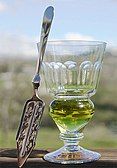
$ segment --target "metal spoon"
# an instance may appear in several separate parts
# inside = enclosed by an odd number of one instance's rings
[[[54,8],[51,6],[45,10],[43,20],[41,32],[40,43],[39,56],[37,62],[36,72],[32,81],[34,89],[34,93],[32,98],[26,101],[25,105],[24,106],[23,112],[20,123],[16,138],[17,143],[18,157],[18,163],[19,167],[22,167],[25,162],[35,146],[37,134],[40,126],[42,116],[44,109],[45,103],[39,98],[38,93],[38,88],[40,85],[40,77],[39,73],[40,69],[42,63],[45,50],[50,29],[53,18],[54,12]]]

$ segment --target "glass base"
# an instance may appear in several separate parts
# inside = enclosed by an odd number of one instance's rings
[[[51,162],[65,164],[78,164],[83,163],[90,162],[98,160],[101,156],[99,153],[85,149],[79,146],[76,148],[79,150],[74,150],[74,152],[69,152],[66,148],[65,146],[53,152],[46,154],[44,157],[45,160]]]

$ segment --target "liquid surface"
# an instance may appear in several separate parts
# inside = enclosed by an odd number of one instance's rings
[[[73,96],[79,96],[83,97],[85,95],[94,95],[96,91],[94,87],[95,86],[89,85],[74,85],[76,84],[72,85],[70,84],[68,85],[67,83],[66,85],[57,87],[54,85],[53,86],[51,90],[49,91],[51,92],[55,94],[55,95],[64,96],[70,96],[68,95]]]
[[[63,132],[69,131],[70,132],[78,131],[82,129],[89,121],[92,117],[94,113],[94,106],[91,100],[87,99],[66,99],[68,100],[62,99],[56,99],[58,100],[54,100],[50,105],[50,114],[53,119],[57,125],[60,131]]]

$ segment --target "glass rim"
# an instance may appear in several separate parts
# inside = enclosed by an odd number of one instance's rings
[[[92,40],[49,40],[48,42],[47,40],[47,45],[53,45],[57,46],[55,45],[61,46],[65,46],[69,45],[74,46],[95,46],[106,45],[107,43],[103,41],[98,41],[94,40],[90,41]],[[41,44],[39,43],[41,42],[37,42],[37,45]]]

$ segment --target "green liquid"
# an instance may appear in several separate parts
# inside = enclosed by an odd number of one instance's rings
[[[89,121],[92,117],[94,113],[94,106],[91,100],[87,99],[66,99],[68,100],[62,99],[55,99],[50,105],[50,114],[53,119],[57,125],[60,131],[63,132],[70,131],[68,132],[80,131]]]

